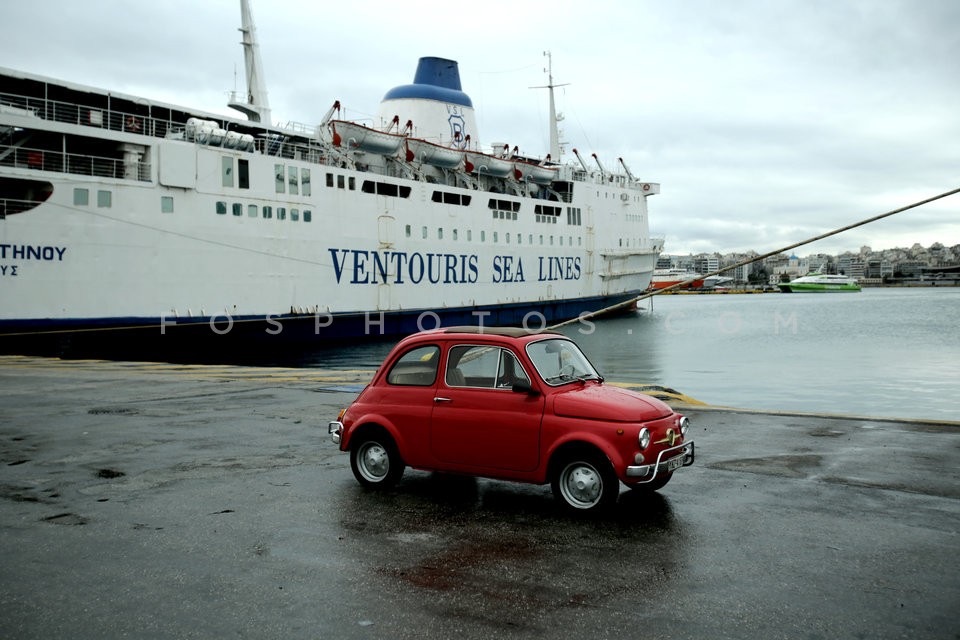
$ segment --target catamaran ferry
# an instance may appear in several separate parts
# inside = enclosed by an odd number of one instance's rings
[[[0,349],[10,351],[29,336],[45,335],[72,342],[126,332],[138,341],[176,335],[302,340],[407,333],[444,324],[525,325],[535,328],[627,301],[647,290],[663,242],[649,235],[647,198],[660,192],[659,184],[637,179],[620,159],[618,171],[607,170],[594,153],[590,164],[574,149],[572,162],[562,162],[550,74],[551,150],[543,160],[524,156],[505,142],[482,146],[473,104],[461,87],[457,61],[432,57],[420,58],[413,82],[387,91],[374,123],[342,119],[339,101],[313,126],[272,124],[254,26],[246,0],[241,3],[248,94],[229,103],[244,115],[231,118],[0,67]]]

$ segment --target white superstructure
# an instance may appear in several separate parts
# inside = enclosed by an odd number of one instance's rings
[[[268,122],[230,118],[0,68],[0,330],[6,334],[139,326],[167,336],[187,326],[220,332],[245,326],[258,336],[304,338],[406,332],[448,323],[541,325],[626,300],[646,290],[662,243],[649,237],[647,200],[660,186],[625,174],[516,156],[504,148],[481,148],[472,105],[460,88],[456,61],[422,57],[414,83],[390,90],[381,104],[382,123],[346,122],[334,107],[314,130],[276,128]],[[250,91],[244,113],[270,115],[265,93]],[[245,48],[257,50],[246,36],[254,32],[244,11]]]

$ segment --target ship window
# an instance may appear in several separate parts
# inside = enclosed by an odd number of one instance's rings
[[[338,175],[337,178],[337,186],[340,190],[345,188],[344,176],[342,175]],[[353,178],[351,178],[351,183],[353,180]]]
[[[238,182],[238,187],[242,189],[250,189],[249,176],[249,161],[245,159],[238,159],[238,170],[237,174]]]
[[[161,196],[161,213],[174,213],[174,200],[172,196]]]
[[[361,186],[361,191],[366,193],[405,198],[409,198],[411,191],[411,187],[407,186],[399,186],[394,184],[383,182],[375,182],[368,180],[364,180]]]
[[[249,205],[248,206],[248,217],[254,218],[258,217],[258,209],[257,205],[251,204]]]
[[[457,241],[458,239],[458,231],[457,229],[453,229],[452,234],[452,239],[453,241]]]
[[[272,210],[272,206],[266,205],[262,208],[262,219],[271,219],[273,214]]]
[[[311,222],[312,220],[312,211],[310,210],[304,210],[303,213],[303,221],[307,223]]]
[[[222,201],[216,201],[216,213],[220,215],[225,215],[227,212],[227,206],[226,202]]]
[[[472,230],[467,229],[467,242],[472,241]]]
[[[290,211],[290,217],[291,221],[299,221],[299,210],[296,208],[292,208]]]
[[[298,188],[298,176],[296,167],[288,167],[288,178],[289,194],[297,195],[299,191]]]
[[[481,242],[485,242],[485,230],[481,230],[481,234],[480,239]]]
[[[544,236],[541,234],[539,237],[539,244],[542,245],[544,244]]]
[[[355,177],[350,177],[348,181],[349,186],[349,190],[353,191],[356,190],[356,181]]]
[[[277,219],[280,220],[285,220],[286,218],[286,208],[284,207],[278,207],[277,210]]]
[[[311,185],[310,170],[304,167],[301,171],[301,189],[302,195],[307,196],[311,196]]]
[[[428,228],[425,226],[423,226],[422,229],[422,237],[423,239],[427,239],[428,237]]]
[[[511,236],[509,232],[508,231],[505,235],[505,243],[509,244],[510,242]]]
[[[412,230],[411,225],[406,225],[405,228],[405,237],[410,238],[412,234]]]
[[[499,232],[495,231],[493,233],[493,242],[496,243],[498,242],[498,233]]]
[[[444,239],[443,238],[443,228],[438,228],[437,233],[437,238],[440,240]]]
[[[334,187],[334,176],[333,174],[328,172],[328,173],[324,174],[326,175],[326,186],[330,188]]]
[[[530,234],[528,236],[528,243],[532,245],[534,243],[533,236],[534,235]]]
[[[517,244],[522,244],[522,235],[523,234],[519,233],[517,235]]]
[[[284,166],[281,164],[275,164],[275,189],[276,193],[285,193],[285,177]]]
[[[89,193],[88,189],[82,188],[75,188],[74,191],[73,204],[76,205],[85,206],[89,204]]]
[[[397,185],[386,183],[377,183],[376,190],[378,195],[383,195],[395,197],[399,195],[399,190]]]
[[[97,206],[101,208],[110,208],[112,205],[112,192],[104,190],[99,190],[97,194]]]
[[[233,168],[233,158],[228,156],[222,156],[222,186],[227,187],[234,187]]]
[[[243,208],[241,203],[233,203],[232,208],[232,214],[235,216],[242,216],[243,212]]]
[[[464,206],[469,206],[471,200],[471,196],[448,192],[434,191],[432,194],[432,201],[439,203],[450,204]]]

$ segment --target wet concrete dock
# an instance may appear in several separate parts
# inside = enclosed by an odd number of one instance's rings
[[[698,459],[657,496],[642,498],[625,490],[613,515],[580,520],[563,515],[546,487],[439,476],[408,470],[398,488],[386,494],[364,492],[352,477],[347,457],[328,441],[325,424],[354,397],[371,372],[107,363],[0,356],[0,638],[502,638],[960,638],[960,424],[765,413],[690,407]]]

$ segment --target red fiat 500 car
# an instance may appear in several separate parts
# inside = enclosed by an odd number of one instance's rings
[[[677,470],[694,463],[694,442],[687,438],[689,421],[657,399],[607,384],[572,339],[558,333],[502,328],[455,327],[414,334],[397,343],[360,396],[329,425],[329,434],[342,451],[349,451],[352,470],[357,480],[366,487],[389,487],[399,480],[406,466],[423,470],[552,485],[554,495],[568,507],[579,512],[603,509],[617,501],[620,482],[634,489],[656,490],[666,485]]]

